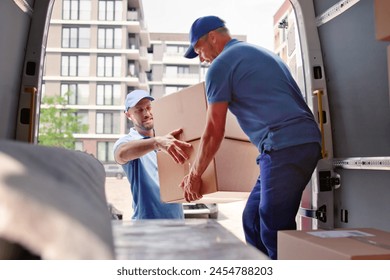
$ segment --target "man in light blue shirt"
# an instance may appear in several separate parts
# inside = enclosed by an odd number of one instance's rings
[[[135,90],[127,95],[125,103],[125,115],[133,122],[134,127],[130,129],[129,134],[122,137],[116,141],[113,148],[115,161],[122,165],[130,184],[133,200],[133,207],[134,213],[132,219],[183,219],[184,217],[182,205],[175,203],[165,203],[160,200],[160,191],[158,173],[157,159],[156,152],[160,151],[168,153],[176,163],[182,164],[189,157],[182,149],[191,145],[176,138],[183,131],[180,129],[176,130],[165,136],[155,136],[151,101],[155,100],[146,91],[140,90]]]

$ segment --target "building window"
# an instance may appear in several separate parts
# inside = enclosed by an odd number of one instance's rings
[[[65,48],[89,48],[90,46],[90,28],[78,27],[64,27],[62,30],[62,47]]]
[[[97,157],[99,161],[104,162],[114,162],[113,148],[114,142],[97,142]]]
[[[165,76],[168,77],[174,78],[182,76],[189,74],[190,70],[188,66],[166,66],[165,72]]]
[[[89,121],[88,112],[86,111],[78,111],[74,113],[78,118],[79,122],[83,125],[85,125],[89,126]]]
[[[180,90],[186,88],[183,86],[166,86],[165,89],[165,95],[168,95],[176,92]]]
[[[69,112],[68,110],[62,110],[60,113],[60,117],[61,119],[65,119],[67,115],[68,116],[73,115],[77,117],[78,121],[80,124],[89,126],[88,112],[84,111]],[[61,127],[60,130],[61,132],[65,132],[67,127],[65,127],[69,125],[70,124],[64,123],[64,127]]]
[[[135,61],[131,60],[129,60],[128,63],[128,75],[132,77],[136,76],[136,68]]]
[[[100,113],[96,113],[96,133],[99,134],[119,134],[119,131],[120,117],[119,113],[107,112],[98,112]]]
[[[98,19],[104,21],[112,21],[116,20],[117,21],[122,20],[122,10],[123,12],[122,4],[122,0],[99,0],[99,5],[98,9],[99,9]]]
[[[99,28],[98,31],[98,48],[111,49],[120,49],[122,45],[122,29],[120,28]]]
[[[177,73],[180,74],[189,74],[189,67],[187,66],[178,66],[177,69]]]
[[[91,14],[91,1],[89,0],[63,0],[62,18],[65,20],[90,20]]]
[[[175,66],[166,66],[165,71],[165,76],[168,77],[176,77],[177,75],[177,67]]]
[[[135,34],[131,33],[129,33],[128,36],[128,48],[131,49],[136,49],[137,47],[137,40]]]
[[[97,105],[122,105],[121,98],[121,86],[118,84],[100,84],[98,85],[97,86],[97,95],[96,99]]]
[[[175,55],[180,54],[184,54],[188,48],[189,47],[186,47],[182,45],[167,45],[166,48],[166,53],[169,54],[173,54]]]
[[[84,77],[89,76],[89,56],[81,55],[63,55],[61,61],[61,75],[64,76],[80,76]]]
[[[98,56],[97,72],[97,76],[102,77],[117,77],[121,76],[121,65],[122,61],[120,56],[100,56],[99,58]]]
[[[70,84],[61,84],[61,96],[62,96],[67,99],[67,104],[72,105],[88,105],[89,103],[89,86],[90,85],[86,84],[68,83]]]

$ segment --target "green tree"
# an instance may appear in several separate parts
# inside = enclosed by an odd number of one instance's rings
[[[79,116],[76,115],[77,110],[66,108],[67,102],[67,97],[72,93],[68,93],[65,97],[61,96],[51,96],[42,98],[42,101],[40,113],[40,120],[38,141],[40,145],[48,146],[61,147],[69,149],[75,149],[75,140],[73,136],[74,133],[84,133],[88,131],[88,125],[82,124]]]

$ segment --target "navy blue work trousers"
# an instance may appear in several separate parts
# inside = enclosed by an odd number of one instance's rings
[[[259,163],[261,173],[253,189],[250,194],[243,212],[243,224],[246,241],[266,254],[272,259],[277,259],[277,230],[296,230],[296,224],[295,218],[298,211],[303,191],[310,180],[318,161],[321,157],[321,146],[317,143],[309,143],[278,150],[267,151],[260,154]]]

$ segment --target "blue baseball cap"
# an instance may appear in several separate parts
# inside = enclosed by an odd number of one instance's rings
[[[194,21],[194,22],[191,27],[189,35],[190,39],[190,46],[187,50],[184,56],[184,57],[189,58],[194,58],[198,56],[198,54],[194,51],[194,47],[198,41],[201,37],[218,28],[223,27],[225,26],[225,22],[223,20],[216,16],[204,16],[206,17],[201,17]]]
[[[152,101],[155,99],[146,91],[144,90],[135,90],[127,94],[125,102],[125,112],[127,112],[129,108],[131,108],[135,106],[141,99],[146,98]]]

